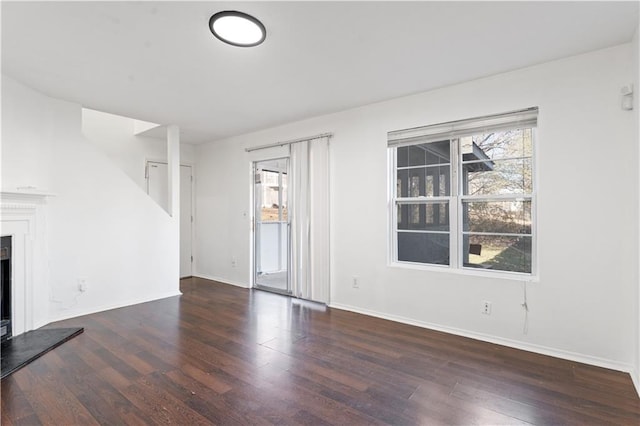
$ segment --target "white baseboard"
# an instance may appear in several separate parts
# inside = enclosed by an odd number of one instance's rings
[[[518,349],[591,365],[628,373],[631,375],[640,396],[640,389],[637,376],[634,371],[635,367],[632,365],[606,359],[559,349],[499,337],[441,325],[418,321],[398,316],[386,314],[374,311],[336,303],[331,303],[330,307],[402,323],[465,337]]]
[[[180,291],[173,291],[135,299],[130,299],[126,301],[110,304],[103,305],[86,309],[73,310],[59,313],[49,318],[49,322],[47,324],[54,322],[105,311],[129,306],[166,298],[183,295]],[[37,327],[42,326],[46,324],[42,324]]]
[[[250,285],[248,285],[244,283],[235,282],[227,279],[213,276],[206,275],[206,274],[195,273],[194,272],[193,277],[205,279],[219,282],[225,284],[231,285],[243,288],[250,288]]]
[[[631,377],[637,393],[640,398],[640,376],[639,378],[640,373],[637,368],[634,368],[632,372],[630,372]]]

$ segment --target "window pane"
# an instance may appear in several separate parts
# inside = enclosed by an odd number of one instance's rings
[[[282,173],[281,176],[282,181],[281,194],[282,199],[281,212],[281,221],[288,222],[288,178],[287,173]]]
[[[403,261],[434,264],[449,265],[449,234],[416,233],[410,232],[398,232],[397,236],[398,248],[398,261]]]
[[[396,154],[398,167],[433,165],[450,163],[450,141],[444,141],[399,147],[398,146]]]
[[[489,159],[494,160],[499,159],[528,157],[532,157],[532,131],[529,127],[528,129],[516,129],[460,138],[460,145],[463,161],[469,161],[485,159]]]
[[[256,191],[259,191],[259,195],[261,204],[261,222],[269,222],[288,221],[287,183],[288,184],[287,174],[266,170],[260,171],[260,182],[256,187]]]
[[[532,238],[528,236],[517,237],[495,236],[475,235],[464,235],[463,242],[464,266],[495,270],[527,273],[531,273]]]
[[[524,234],[531,234],[531,200],[517,201],[513,199],[508,201],[491,202],[471,201],[463,201],[462,205],[463,211],[463,231],[478,232]]]
[[[408,197],[409,175],[409,170],[397,170],[397,180],[396,197]]]
[[[439,167],[430,167],[425,169],[425,175],[427,182],[431,182],[431,186],[427,185],[425,187],[425,191],[422,195],[429,197],[430,196],[449,196],[451,184],[450,177],[450,166],[441,166]]]
[[[448,202],[440,202],[438,203],[426,203],[400,204],[398,207],[398,230],[418,230],[441,231],[449,231],[449,206]]]
[[[409,190],[409,196],[412,197],[417,197],[420,195],[421,177],[419,173],[410,173]]]
[[[396,150],[396,157],[397,167],[407,167],[409,163],[409,153],[408,146],[404,146],[406,147],[398,147]]]
[[[259,187],[261,191],[261,222],[270,222],[279,221],[280,214],[279,203],[280,188],[279,185],[279,173],[265,170],[261,171],[261,186]]]
[[[462,165],[462,187],[464,195],[488,195],[511,194],[525,194],[532,193],[532,163],[530,158],[525,160],[505,160],[469,163]]]
[[[399,170],[397,172],[397,197],[419,197],[450,196],[450,166],[431,166],[429,167],[423,167]]]

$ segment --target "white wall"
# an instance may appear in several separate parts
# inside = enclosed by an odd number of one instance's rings
[[[179,248],[177,224],[133,183],[105,154],[85,139],[81,133],[81,106],[47,97],[3,75],[2,80],[2,187],[6,189],[22,186],[32,186],[57,194],[47,201],[48,288],[43,288],[41,283],[35,283],[37,292],[46,294],[49,301],[46,312],[38,312],[36,327],[54,320],[110,308],[179,294]],[[85,278],[89,289],[84,293],[78,292],[78,278]]]
[[[634,115],[620,109],[620,88],[632,80],[632,45],[624,45],[399,99],[384,102],[199,146],[197,169],[197,275],[215,277],[234,284],[250,285],[250,160],[243,148],[331,131],[336,135],[331,141],[331,305],[436,328],[542,352],[630,371],[636,361],[635,343],[638,315],[632,298],[637,297],[638,148],[634,135]],[[394,267],[388,265],[388,180],[386,138],[388,131],[514,110],[534,106],[540,107],[537,137],[539,282],[528,284],[529,332],[524,335],[523,283],[519,281]],[[481,300],[493,301],[492,316],[480,315]],[[351,288],[352,276],[360,277],[360,289]],[[237,258],[237,266],[232,268],[231,257]]]
[[[147,160],[167,161],[167,140],[141,136],[136,136],[134,132],[137,121],[130,118],[83,108],[82,113],[82,133],[89,141],[98,146],[141,188],[146,192],[145,165]],[[182,164],[194,164],[194,146],[182,143],[180,155]]]

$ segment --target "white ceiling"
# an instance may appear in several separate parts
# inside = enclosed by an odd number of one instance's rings
[[[194,144],[427,90],[631,41],[638,21],[638,2],[157,2],[2,2],[2,72],[53,97],[76,102],[89,108],[163,124],[179,124],[184,138]],[[207,22],[213,13],[227,9],[244,11],[260,19],[268,29],[265,43],[255,48],[237,48],[223,44],[210,33]]]

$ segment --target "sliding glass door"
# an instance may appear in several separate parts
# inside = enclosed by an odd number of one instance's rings
[[[288,197],[288,170],[289,162],[288,158],[270,160],[254,162],[254,215],[255,221],[254,244],[254,279],[255,287],[286,294],[291,294],[289,279],[289,251],[290,243]]]

